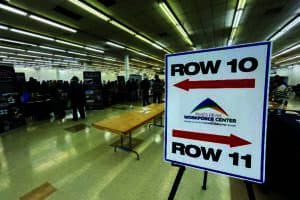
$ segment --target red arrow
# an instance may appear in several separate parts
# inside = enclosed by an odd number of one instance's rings
[[[189,139],[203,141],[216,143],[221,144],[226,144],[230,146],[230,147],[234,147],[246,145],[250,144],[252,143],[248,141],[236,136],[232,134],[230,136],[226,136],[209,134],[205,133],[193,132],[178,130],[173,130],[172,134],[174,138],[175,137]]]
[[[239,79],[219,80],[213,80],[191,81],[188,79],[185,80],[174,84],[174,86],[184,90],[189,91],[189,89],[205,89],[209,88],[209,89],[228,88],[255,88],[255,79]]]

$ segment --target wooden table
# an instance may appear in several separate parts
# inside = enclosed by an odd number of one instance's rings
[[[95,128],[103,130],[107,130],[114,133],[120,134],[120,145],[114,145],[115,152],[117,148],[127,151],[135,153],[137,156],[138,161],[139,159],[139,154],[133,150],[132,145],[132,131],[146,123],[159,117],[161,117],[161,126],[162,124],[162,115],[164,111],[164,104],[152,104],[145,107],[137,108],[131,111],[119,115],[111,118],[99,121],[92,124]],[[128,137],[129,143],[128,141],[128,146],[124,146],[124,137]]]

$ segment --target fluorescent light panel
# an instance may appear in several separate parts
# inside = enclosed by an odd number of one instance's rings
[[[292,60],[300,58],[300,55],[295,55],[297,56],[290,57],[277,62],[275,63],[277,64],[281,63]]]
[[[75,33],[78,31],[76,30],[68,27],[57,23],[44,18],[38,17],[40,16],[32,15],[33,14],[29,15],[29,19],[30,18],[37,21],[47,24],[51,26],[56,27],[69,32]]]
[[[87,54],[80,53],[78,52],[68,51],[68,53],[75,54],[76,55],[87,56]]]
[[[8,26],[0,25],[0,29],[4,30],[8,30],[10,28],[6,27]]]
[[[268,38],[268,40],[272,41],[276,40],[287,32],[291,30],[294,27],[300,22],[300,15],[299,15],[292,20],[287,23],[280,28],[279,31],[275,32],[273,35]]]
[[[0,48],[10,50],[21,51],[25,51],[25,50],[17,48],[10,47],[4,46],[0,46]]]
[[[69,42],[57,39],[55,41],[61,44],[63,44],[71,46],[80,48],[84,48],[84,46]]]
[[[30,53],[44,55],[54,55],[52,54],[41,52],[28,50],[27,52]]]
[[[85,49],[96,52],[100,53],[104,53],[104,51],[99,49],[89,47],[85,47]]]
[[[105,21],[107,21],[111,19],[102,13],[93,8],[78,0],[67,0],[71,3],[79,7],[92,14]]]
[[[67,52],[64,50],[60,49],[51,47],[45,46],[40,45],[39,47],[44,49],[56,51],[63,52]]]
[[[236,11],[235,12],[234,18],[233,21],[232,28],[231,32],[230,37],[228,40],[227,46],[231,46],[235,37],[240,21],[242,15],[245,7],[246,1],[247,0],[239,0],[238,2],[238,6]]]
[[[6,39],[4,38],[0,38],[0,41],[8,42],[18,44],[26,45],[33,46],[37,46],[37,45],[29,43],[19,41],[15,40]]]
[[[37,34],[21,30],[13,28],[9,29],[13,32],[19,33],[25,35],[34,37],[47,40],[52,41],[54,41],[54,39],[46,36],[44,36]]]
[[[184,29],[180,24],[179,22],[168,7],[164,2],[160,2],[162,3],[159,3],[159,6],[164,13],[177,29],[181,34],[186,42],[190,45],[193,46],[193,44],[188,35]]]
[[[108,21],[113,25],[127,32],[132,35],[135,35],[136,33],[125,26],[113,20]]]
[[[19,15],[26,16],[27,14],[27,13],[21,10],[7,5],[3,4],[0,3],[0,9],[1,9],[14,13]]]
[[[300,44],[296,44],[298,45],[295,45],[291,47],[289,47],[281,51],[273,56],[272,58],[275,58],[279,56],[287,53],[297,49],[300,48]]]
[[[106,44],[111,45],[109,46],[113,46],[119,48],[124,49],[125,47],[115,43],[107,41]]]

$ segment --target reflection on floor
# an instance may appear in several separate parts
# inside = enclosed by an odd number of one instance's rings
[[[163,143],[163,129],[158,127],[151,127],[150,129],[146,126],[136,129],[134,137],[144,141],[135,148],[141,154],[141,160],[137,161],[134,155],[122,151],[114,152],[110,144],[117,140],[118,136],[105,131],[99,131],[89,125],[93,122],[127,111],[129,109],[116,109],[110,108],[99,111],[90,111],[86,120],[81,120],[77,122],[67,119],[62,122],[54,120],[39,122],[31,122],[27,126],[12,131],[0,137],[0,199],[7,200],[17,199],[48,181],[57,190],[46,199],[81,200],[107,199],[132,200],[154,200],[166,199],[170,190],[178,169],[168,163],[164,162],[162,153]],[[201,191],[201,185],[203,172],[187,168],[175,199],[186,200],[192,199],[215,200],[247,200],[247,194],[243,182],[220,175],[208,174],[208,191]],[[255,185],[255,192],[258,200],[268,200],[285,199],[273,191],[268,193],[263,192]],[[66,128],[83,123],[89,126],[75,133],[65,130]]]

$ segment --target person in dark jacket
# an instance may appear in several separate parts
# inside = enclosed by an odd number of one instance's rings
[[[161,80],[160,80],[158,75],[155,75],[155,81],[154,79],[152,87],[153,99],[153,103],[161,103],[162,94],[163,90],[163,84]]]
[[[72,76],[70,87],[70,94],[69,94],[71,102],[71,106],[73,110],[73,120],[76,121],[78,120],[77,110],[78,110],[80,114],[80,118],[83,119],[85,118],[85,112],[84,108],[85,100],[85,94],[83,88],[83,87],[79,82],[79,81],[78,77],[74,76],[73,78]]]
[[[149,94],[150,86],[150,82],[146,76],[141,82],[140,85],[142,98],[143,104],[143,106],[145,106],[149,105]]]

